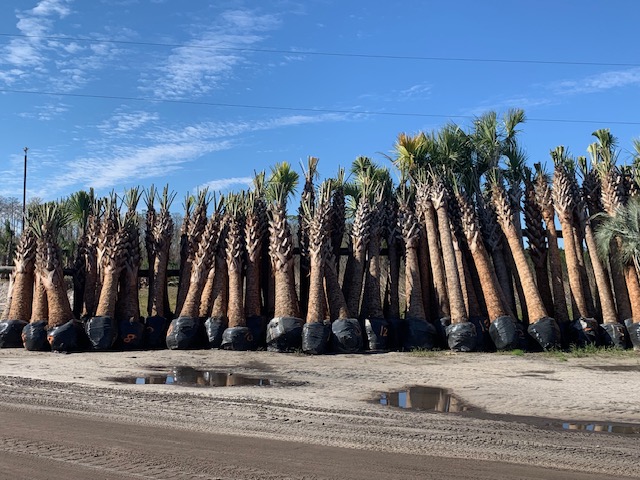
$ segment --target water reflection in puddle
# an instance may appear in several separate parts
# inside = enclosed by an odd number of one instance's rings
[[[578,422],[566,422],[562,423],[555,423],[551,426],[563,428],[563,430],[580,431],[599,432],[632,435],[640,435],[640,426],[624,425],[612,423],[600,423]]]
[[[379,401],[381,405],[397,407],[407,409],[441,412],[461,412],[469,410],[469,406],[465,404],[458,398],[454,395],[449,393],[444,389],[432,387],[418,386],[413,386],[405,389],[381,394]]]
[[[218,371],[196,369],[191,367],[177,367],[172,369],[170,373],[161,373],[142,376],[122,377],[114,378],[113,380],[121,383],[138,384],[157,384],[191,386],[214,387],[225,387],[249,385],[252,386],[269,386],[273,384],[273,379],[249,377],[245,375]]]

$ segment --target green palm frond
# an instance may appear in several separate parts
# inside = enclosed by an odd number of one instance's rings
[[[264,170],[258,172],[254,171],[253,186],[253,190],[258,198],[262,198],[265,194],[266,184],[266,174]]]
[[[81,231],[85,232],[89,216],[93,213],[94,200],[93,195],[93,191],[87,192],[82,190],[72,194],[67,201],[70,214],[73,220],[79,223]]]
[[[54,237],[57,237],[61,229],[68,225],[72,218],[72,213],[70,210],[67,202],[48,202],[43,204],[35,205],[30,214],[30,218],[29,227],[36,238],[42,238],[47,233],[51,233]]]
[[[162,195],[157,194],[158,198],[161,210],[161,211],[168,212],[172,203],[175,199],[176,195],[176,192],[169,192],[169,186],[167,183],[163,189]]]
[[[154,209],[154,203],[157,195],[157,191],[156,187],[152,184],[151,183],[150,187],[143,192],[144,198],[145,203],[148,211],[153,211]]]
[[[290,165],[286,162],[281,162],[271,168],[271,175],[267,183],[266,193],[269,200],[285,206],[289,197],[295,193],[297,184],[299,179],[299,174],[291,169]]]
[[[611,216],[606,214],[599,214],[596,216],[600,221],[595,224],[597,225],[595,235],[598,247],[598,253],[604,261],[608,259],[612,252],[610,247],[613,240],[617,239],[619,247],[617,257],[612,259],[624,265],[634,265],[640,274],[640,199],[636,198],[631,198],[626,206],[620,208],[615,216]]]

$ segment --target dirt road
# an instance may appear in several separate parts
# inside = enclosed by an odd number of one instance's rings
[[[561,419],[640,422],[637,400],[639,384],[636,358],[596,359],[562,362],[539,356],[520,358],[488,354],[417,356],[400,354],[311,357],[260,352],[114,352],[61,355],[10,350],[0,350],[0,478],[62,479],[97,478],[296,478],[317,479],[484,478],[595,479],[640,477],[640,436],[564,431],[543,418],[509,418],[504,414],[552,416]],[[169,371],[178,364],[267,377],[275,384],[268,387],[198,388],[164,385],[127,385],[114,382],[111,377]],[[434,414],[383,407],[373,401],[377,393],[415,384],[449,387],[474,408],[470,414]]]

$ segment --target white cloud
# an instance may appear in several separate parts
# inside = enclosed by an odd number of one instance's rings
[[[49,121],[61,116],[64,113],[68,111],[69,105],[62,103],[47,103],[47,104],[35,106],[33,111],[23,112],[18,114],[21,118],[36,119],[42,121]]]
[[[345,114],[291,115],[255,121],[221,122],[202,122],[180,127],[158,126],[162,119],[155,113],[140,111],[119,111],[95,128],[103,134],[97,138],[77,139],[82,142],[87,153],[61,166],[59,160],[65,149],[53,154],[51,163],[47,167],[41,162],[42,168],[55,173],[44,176],[37,185],[38,189],[33,194],[48,199],[72,188],[85,188],[92,186],[98,189],[106,189],[129,185],[146,179],[166,177],[185,168],[189,164],[217,151],[228,150],[242,142],[242,134],[314,123],[349,120],[353,117]],[[249,185],[248,177],[234,177],[230,179],[216,179],[210,188],[214,190],[224,190],[234,185]],[[104,135],[109,130],[113,135]]]
[[[554,93],[559,95],[595,93],[601,91],[635,85],[640,85],[640,68],[633,68],[629,69],[605,72],[575,80],[567,80],[551,83],[550,88]]]
[[[236,186],[251,187],[253,184],[253,177],[233,177],[229,178],[225,178],[212,180],[201,185],[196,188],[200,190],[206,188],[214,192],[221,191],[225,191],[231,188]]]
[[[159,115],[154,112],[139,111],[135,112],[117,112],[109,119],[96,126],[104,135],[124,135],[139,129],[144,126],[156,121],[159,119]]]
[[[178,98],[200,96],[216,88],[231,75],[233,68],[246,61],[247,53],[240,50],[244,47],[251,47],[264,39],[265,33],[278,27],[281,23],[275,15],[263,15],[244,10],[230,10],[221,14],[217,22],[208,28],[200,26],[192,30],[205,30],[183,46],[174,48],[168,58],[153,72],[143,76],[141,90],[150,91],[158,98]]]
[[[360,99],[388,102],[395,102],[426,100],[430,96],[432,89],[432,85],[423,83],[418,83],[402,89],[396,89],[383,93],[371,93],[363,94],[359,96]]]
[[[19,80],[30,87],[43,85],[61,92],[67,92],[80,88],[93,79],[94,72],[103,68],[107,62],[113,60],[123,52],[123,48],[97,41],[86,44],[68,40],[45,38],[58,35],[56,31],[57,23],[73,13],[71,9],[72,0],[40,0],[34,8],[16,12],[16,28],[19,33],[26,36],[11,39],[5,47],[0,49],[0,82],[13,85]],[[19,77],[6,74],[16,70],[23,72]],[[123,38],[110,35],[110,38]],[[98,39],[97,34],[90,35]]]

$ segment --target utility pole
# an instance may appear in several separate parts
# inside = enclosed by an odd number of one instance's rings
[[[22,217],[22,231],[23,233],[25,228],[26,212],[26,191],[27,169],[27,157],[28,147],[24,147],[24,165],[23,188],[23,194]]]

